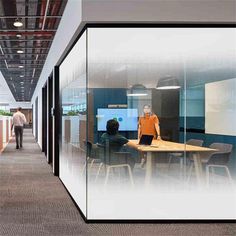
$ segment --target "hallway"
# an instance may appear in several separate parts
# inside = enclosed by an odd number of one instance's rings
[[[20,150],[15,149],[14,139],[10,141],[4,152],[0,155],[0,235],[22,235],[20,236],[28,235],[32,236],[41,235],[61,235],[65,236],[70,235],[171,235],[236,235],[236,229],[235,224],[157,224],[86,224],[58,178],[53,175],[50,165],[48,165],[44,156],[34,139],[30,129],[25,129],[24,134],[24,147]]]

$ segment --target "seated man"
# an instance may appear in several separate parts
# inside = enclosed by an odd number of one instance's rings
[[[119,125],[119,124],[116,120],[112,119],[107,121],[106,130],[108,131],[101,136],[101,140],[100,144],[103,145],[105,152],[104,154],[105,158],[104,162],[107,164],[129,164],[132,170],[134,167],[135,163],[135,159],[131,157],[124,146],[125,145],[129,146],[127,147],[137,148],[137,146],[129,141],[126,137],[123,136],[118,133]],[[119,155],[119,152],[127,152],[127,155]]]

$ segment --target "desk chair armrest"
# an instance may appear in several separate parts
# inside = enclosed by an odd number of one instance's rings
[[[226,165],[229,160],[231,152],[216,152],[212,154],[211,153],[209,160],[208,158],[207,164]]]

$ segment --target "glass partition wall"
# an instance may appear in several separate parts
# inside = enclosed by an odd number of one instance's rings
[[[86,33],[84,33],[71,50],[60,66],[60,90],[61,110],[60,153],[59,172],[59,176],[75,201],[78,205],[85,216],[86,216],[86,149],[84,144],[86,140],[87,132],[86,134],[87,117],[86,108],[87,110],[86,87]]]
[[[200,204],[203,206],[201,214],[206,218],[211,219],[219,218],[226,219],[235,218],[236,213],[235,208],[235,180],[236,154],[235,150],[236,138],[236,124],[234,121],[236,118],[236,37],[236,29],[228,28],[211,28],[213,29],[206,28],[204,29],[191,29],[191,48],[186,53],[186,142],[194,140],[203,146],[215,149],[215,152],[210,152],[200,153],[201,157],[202,169],[195,171],[193,157],[188,158],[186,165],[188,171],[187,175],[188,181],[188,190],[192,192],[192,197],[190,201],[199,202],[199,194],[196,194],[195,185],[196,181],[199,181],[197,177],[199,170],[202,180],[200,179],[201,184],[205,184],[205,187],[201,189],[201,196],[207,199],[205,204]],[[195,207],[193,213],[201,215]]]
[[[235,159],[236,127],[234,121],[236,117],[235,95],[236,91],[235,67],[236,47],[235,43],[236,35],[234,28],[99,28],[87,28],[60,66],[60,80],[62,112],[60,157],[60,178],[88,220],[115,220],[192,219],[235,219],[236,214],[235,203]]]

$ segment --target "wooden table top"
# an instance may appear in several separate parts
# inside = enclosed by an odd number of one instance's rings
[[[215,152],[218,150],[204,147],[189,145],[183,143],[179,143],[161,140],[153,140],[151,145],[149,146],[143,145],[139,145],[138,144],[139,140],[128,140],[131,142],[139,146],[138,147],[139,152],[140,151],[147,152],[185,152],[183,151],[190,152]]]

